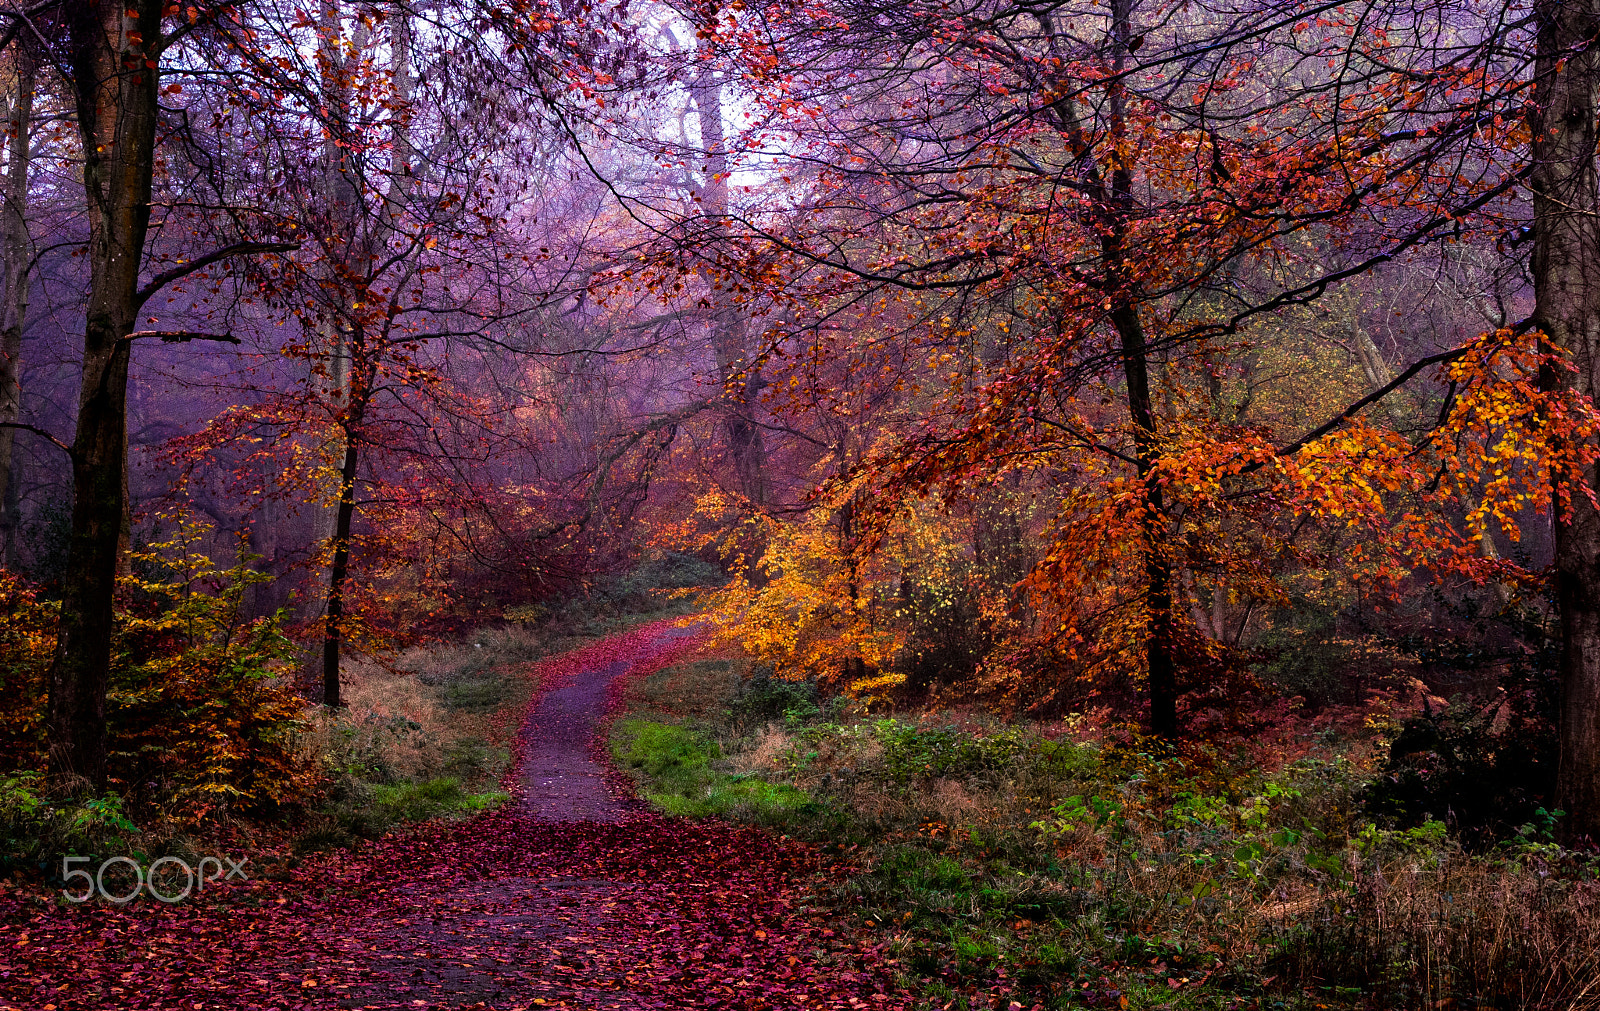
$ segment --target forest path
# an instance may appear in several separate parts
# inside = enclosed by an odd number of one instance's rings
[[[609,638],[577,652],[582,659],[566,662],[571,671],[563,685],[547,688],[532,708],[521,730],[521,807],[530,817],[547,822],[576,821],[616,822],[638,806],[607,787],[606,770],[595,757],[604,744],[596,739],[612,682],[636,669],[660,669],[665,657],[676,657],[704,637],[694,628],[679,627],[670,622],[656,622],[637,632]]]
[[[697,639],[659,621],[539,663],[542,688],[516,741],[520,760],[506,783],[519,798],[501,810],[454,824],[430,824],[361,847],[309,857],[285,880],[236,881],[184,903],[50,904],[23,895],[0,894],[0,1009],[207,1011],[238,1008],[314,1011],[326,1009],[618,1009],[706,1008],[855,1010],[908,1008],[878,936],[855,924],[823,924],[797,910],[818,864],[808,847],[724,820],[663,819],[610,794],[594,737],[617,679],[670,666],[698,648]]]

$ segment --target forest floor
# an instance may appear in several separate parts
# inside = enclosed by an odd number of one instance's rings
[[[861,1009],[1198,1011],[1581,1006],[1600,978],[1600,857],[1561,850],[1535,825],[1484,854],[1467,850],[1437,822],[1383,828],[1360,807],[1396,717],[1367,709],[1280,722],[1236,745],[1155,752],[1152,742],[973,711],[869,708],[710,650],[692,618],[659,618],[660,611],[576,627],[557,640],[520,628],[484,629],[382,668],[353,672],[350,711],[319,721],[306,740],[327,769],[326,797],[280,823],[226,822],[200,839],[165,838],[151,830],[77,852],[123,862],[102,890],[122,895],[132,868],[216,851],[245,869],[178,901],[77,901],[38,874],[0,881],[0,1011],[205,1011],[209,1009]]]
[[[768,832],[719,820],[668,819],[637,808],[625,781],[602,766],[596,733],[618,678],[665,668],[700,649],[699,637],[668,619],[621,633],[535,664],[542,690],[530,707],[505,784],[514,802],[462,822],[433,822],[348,850],[317,854],[274,876],[220,882],[184,902],[72,903],[19,892],[0,896],[0,1009],[62,1011],[69,1009],[163,1009],[484,1008],[529,1011],[534,1008],[888,1008],[909,1006],[910,996],[895,992],[893,963],[867,941],[795,911],[818,862],[813,850]]]

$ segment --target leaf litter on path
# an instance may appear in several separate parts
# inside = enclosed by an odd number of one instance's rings
[[[23,894],[0,895],[0,1007],[41,1011],[244,1008],[303,1011],[327,1009],[476,1008],[516,1011],[550,1008],[894,1009],[910,1006],[909,994],[894,992],[892,966],[881,952],[796,913],[807,880],[818,867],[813,850],[746,825],[660,817],[603,794],[591,731],[603,716],[607,685],[614,677],[656,671],[701,648],[702,638],[667,621],[619,634],[535,665],[544,693],[529,713],[561,716],[549,735],[532,718],[512,742],[517,760],[505,779],[515,803],[463,823],[426,825],[346,852],[323,853],[297,866],[286,881],[235,881],[186,903],[52,905]],[[545,790],[526,761],[539,755],[586,779],[563,790]],[[544,700],[573,686],[579,689],[541,710]]]

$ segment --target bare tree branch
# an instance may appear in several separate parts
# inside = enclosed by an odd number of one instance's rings
[[[154,276],[149,283],[140,289],[135,298],[135,308],[140,307],[161,288],[190,274],[221,260],[241,255],[295,251],[302,247],[300,243],[242,242],[218,249]]]
[[[219,334],[191,331],[136,331],[127,335],[123,340],[130,341],[146,338],[158,338],[165,343],[185,343],[193,341],[209,341],[234,344],[240,344],[241,340],[230,333]]]
[[[52,445],[62,450],[70,456],[74,455],[72,448],[49,432],[30,424],[14,422],[0,422],[0,428],[9,428],[27,431],[39,436]]]

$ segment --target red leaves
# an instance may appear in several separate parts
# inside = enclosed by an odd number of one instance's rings
[[[630,675],[648,674],[680,662],[688,655],[702,648],[707,634],[679,632],[676,619],[667,619],[640,626],[627,632],[610,636],[589,645],[529,664],[526,675],[537,679],[541,692],[564,686],[577,674],[619,661],[628,661]],[[490,734],[495,744],[512,746],[513,760],[502,778],[502,786],[515,797],[521,793],[521,766],[524,755],[524,741],[516,734],[527,714],[501,711],[491,719]]]
[[[553,1007],[557,1006],[783,1008],[907,1007],[879,954],[791,914],[796,893],[816,868],[808,848],[752,828],[719,822],[638,817],[623,824],[538,823],[510,810],[454,825],[432,825],[351,851],[316,855],[281,880],[230,882],[199,901],[170,907],[153,903],[64,907],[24,894],[0,895],[0,917],[7,943],[0,947],[0,1008],[55,1006],[58,1010],[249,1008],[295,1011],[329,1008]],[[545,687],[592,668],[625,659],[634,674],[657,670],[700,648],[699,635],[672,634],[671,622],[658,622],[536,664]]]
[[[846,1007],[866,999],[879,1007],[905,1006],[904,999],[887,998],[892,980],[867,952],[789,914],[789,898],[814,866],[809,850],[747,827],[645,817],[623,825],[538,824],[505,812],[467,823],[385,840],[354,854],[329,854],[307,862],[283,885],[261,880],[228,888],[215,902],[171,908],[49,907],[16,897],[0,899],[0,913],[14,942],[0,950],[0,1000],[36,1008],[43,993],[59,1008],[185,1008],[196,1005],[282,1009],[349,1007],[435,1007],[482,1000],[485,1007],[581,1004],[731,1007]],[[795,965],[781,980],[770,967]]]

